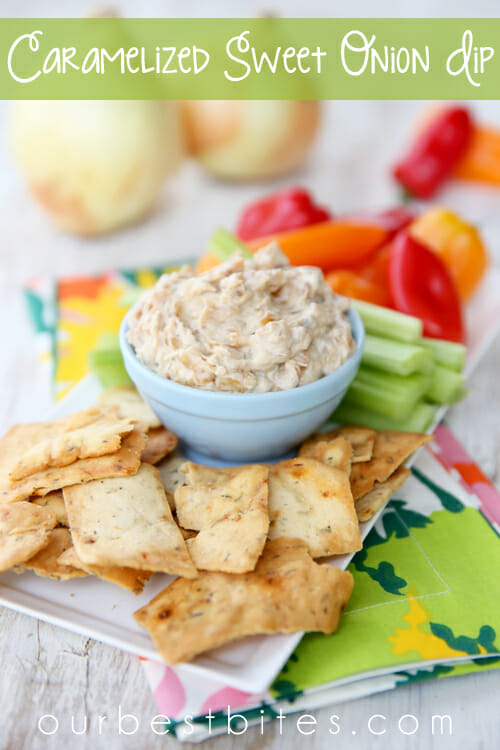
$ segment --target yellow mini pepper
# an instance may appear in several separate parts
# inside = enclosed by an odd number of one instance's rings
[[[461,299],[465,301],[470,298],[484,275],[489,263],[489,258],[479,233],[474,226],[466,222],[450,210],[437,206],[426,211],[410,224],[409,229],[411,235],[437,254],[444,262],[456,284]]]

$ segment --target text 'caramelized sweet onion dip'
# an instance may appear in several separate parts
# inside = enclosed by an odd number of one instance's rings
[[[276,243],[259,250],[250,261],[237,252],[227,261],[204,273],[197,274],[190,265],[162,276],[154,287],[143,295],[130,313],[128,339],[140,361],[154,373],[183,385],[214,391],[252,393],[286,390],[307,384],[333,372],[349,358],[355,348],[347,313],[349,301],[332,293],[319,268],[306,266],[293,267]]]

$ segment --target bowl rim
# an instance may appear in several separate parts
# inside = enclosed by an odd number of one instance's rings
[[[359,364],[364,346],[365,340],[365,330],[360,314],[351,306],[346,313],[351,323],[352,332],[356,347],[352,354],[333,372],[318,379],[311,383],[284,390],[261,393],[237,393],[221,391],[215,391],[184,385],[163,377],[151,370],[139,360],[126,335],[129,327],[128,318],[132,310],[127,311],[120,326],[119,335],[119,344],[127,371],[127,360],[129,360],[138,371],[149,383],[152,387],[163,388],[168,388],[171,393],[176,393],[180,396],[211,399],[212,403],[218,401],[223,402],[249,400],[261,404],[271,400],[275,403],[303,395],[305,396],[325,389],[334,381],[349,373],[351,369]]]

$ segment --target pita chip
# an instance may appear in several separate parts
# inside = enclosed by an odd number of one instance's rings
[[[147,442],[141,456],[141,461],[150,464],[156,464],[169,454],[174,451],[177,446],[178,438],[171,431],[164,427],[150,429],[147,433]]]
[[[386,504],[391,497],[404,483],[411,473],[407,468],[401,466],[383,483],[375,482],[373,489],[365,495],[355,501],[355,507],[359,522],[367,522]]]
[[[147,464],[142,464],[138,473],[133,476],[104,479],[64,488],[63,492],[75,550],[82,562],[89,565],[129,567],[140,570],[157,571],[188,577],[196,577],[197,573],[188,553],[185,542],[172,516],[158,470]]]
[[[91,407],[71,415],[48,422],[26,423],[13,426],[0,440],[0,476],[7,479],[10,470],[25,451],[44,441],[49,440],[64,432],[69,432],[86,426],[94,422],[103,414],[117,416],[117,407]]]
[[[350,596],[354,584],[351,574],[328,565],[314,563],[308,553],[305,543],[296,539],[276,539],[267,543],[254,571],[243,575],[214,572],[201,573],[196,581],[177,579],[134,615],[136,619],[149,633],[162,658],[169,664],[190,661],[201,653],[246,636],[262,634],[316,631],[331,633],[337,629],[342,611]]]
[[[325,442],[329,442],[339,438],[343,438],[349,442],[352,448],[352,454],[351,463],[357,463],[370,460],[372,454],[375,437],[375,430],[370,428],[358,425],[351,425],[349,426],[343,426],[331,431],[314,435],[301,446],[299,455],[313,456],[312,449],[316,443]]]
[[[153,574],[152,572],[137,570],[130,568],[115,566],[101,566],[89,565],[81,561],[76,552],[75,548],[72,546],[60,555],[58,562],[62,565],[69,566],[78,569],[85,574],[92,575],[101,579],[119,586],[137,595],[141,593],[145,583]]]
[[[349,553],[361,549],[362,543],[348,476],[345,472],[311,458],[304,457],[278,463],[270,467],[269,488],[269,513],[270,519],[269,538],[294,537],[301,539],[306,543],[312,557],[321,557]]]
[[[148,430],[162,427],[161,423],[159,419],[147,403],[142,398],[134,386],[123,385],[107,389],[101,392],[98,398],[99,405],[110,405],[118,407],[120,416],[124,418],[129,418],[143,425],[144,429]]]
[[[269,468],[263,465],[250,465],[238,468],[224,486],[218,488],[218,494],[214,495],[213,487],[207,486],[207,501],[205,513],[205,523],[195,538],[188,540],[187,545],[193,561],[197,569],[220,571],[231,573],[241,573],[253,570],[264,547],[269,527],[268,498],[268,486]]]
[[[175,506],[179,525],[186,529],[199,530],[208,523],[224,515],[227,511],[227,501],[230,496],[224,498],[224,488],[237,477],[242,467],[216,468],[199,465],[192,462],[186,462],[178,469],[184,477],[185,484],[177,488],[174,493]]]
[[[9,482],[6,476],[2,475],[0,466],[0,502],[13,502],[26,499],[34,495],[45,495],[53,491],[67,486],[84,483],[103,478],[126,476],[134,474],[138,471],[140,464],[140,457],[145,444],[145,437],[143,431],[138,427],[134,427],[133,431],[124,437],[120,448],[116,453],[90,458],[77,460],[73,463],[63,467],[53,467],[13,482]],[[0,443],[0,450],[4,449],[10,455],[15,448],[17,454],[24,430],[25,425],[18,425],[10,430]]]
[[[57,490],[44,496],[36,497],[31,499],[33,503],[41,507],[45,507],[54,513],[56,517],[58,525],[67,528],[69,527],[69,523],[63,497],[62,490]]]
[[[159,419],[148,404],[142,398],[134,386],[123,385],[111,388],[102,392],[98,399],[99,404],[117,407],[121,417],[130,419],[142,425],[147,434],[147,443],[142,455],[141,460],[148,463],[155,464],[175,449],[178,441],[177,437],[169,430],[162,425]]]
[[[65,551],[72,548],[71,534],[67,528],[55,528],[50,535],[48,544],[35,555],[24,563],[24,568],[31,570],[40,576],[47,577],[59,580],[66,580],[78,577],[83,577],[88,574],[80,567],[61,563],[60,558]]]
[[[56,526],[57,522],[55,515],[50,511],[27,502],[19,502],[14,504],[0,505],[0,573],[18,565],[23,564],[49,543],[52,529]]]
[[[349,475],[351,470],[352,452],[351,443],[342,437],[338,437],[328,440],[311,443],[302,447],[299,454],[301,456],[313,458],[334,468],[339,469]]]
[[[167,458],[157,465],[170,507],[175,511],[175,504],[174,495],[177,488],[184,485],[186,480],[185,475],[180,471],[180,467],[185,463],[185,459],[178,456],[172,456]]]
[[[129,419],[120,419],[115,414],[105,413],[96,415],[95,420],[75,429],[66,429],[55,435],[25,449],[21,456],[10,470],[8,476],[11,481],[15,481],[52,467],[62,467],[73,463],[77,460],[115,453],[120,447],[123,435],[130,433],[133,428],[133,422]]]
[[[355,501],[372,490],[376,482],[382,483],[386,481],[407,458],[421,446],[433,438],[432,435],[418,433],[395,431],[377,431],[375,439],[372,457],[368,462],[353,464],[350,477],[352,493]]]

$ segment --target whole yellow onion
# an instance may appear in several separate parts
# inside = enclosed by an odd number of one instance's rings
[[[185,101],[181,103],[188,150],[211,174],[225,179],[244,180],[274,178],[295,169],[303,162],[314,140],[320,121],[320,104],[315,101],[208,101]]]
[[[182,156],[182,135],[179,113],[175,105],[159,101],[21,101],[13,102],[10,114],[9,131],[12,150],[24,173],[31,191],[59,227],[67,231],[82,235],[98,235],[140,220],[152,210],[165,178],[177,168]]]

